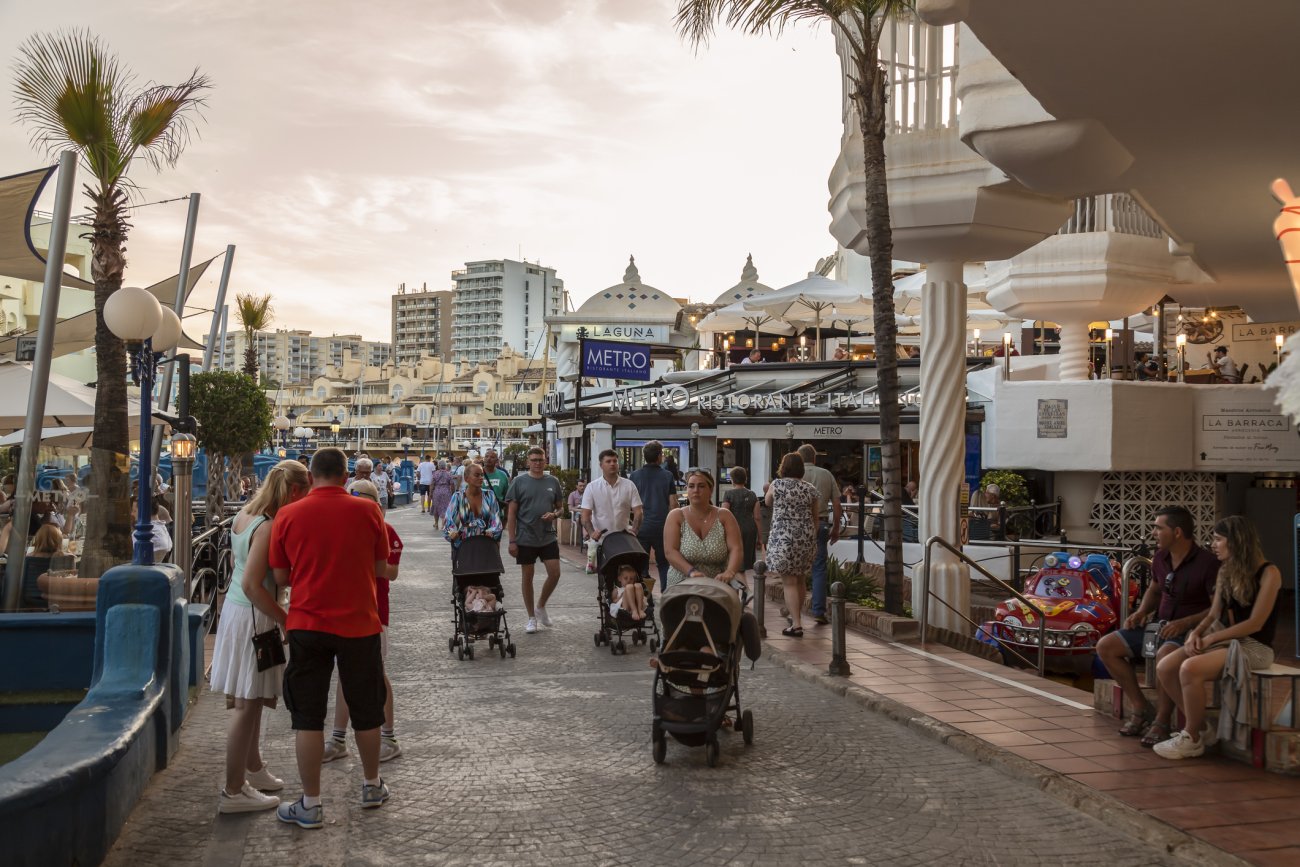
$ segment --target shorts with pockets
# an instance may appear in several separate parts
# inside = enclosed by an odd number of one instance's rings
[[[1140,627],[1131,629],[1121,629],[1116,632],[1124,641],[1130,652],[1129,659],[1143,659],[1142,649],[1145,629]],[[1161,640],[1160,645],[1171,644],[1180,647],[1185,643],[1186,633]]]
[[[535,546],[517,545],[516,564],[521,565],[532,565],[539,559],[543,561],[558,560],[560,556],[558,542],[553,541],[545,545]]]
[[[284,674],[283,690],[286,707],[290,710],[293,730],[323,731],[327,714],[332,674],[337,659],[340,684],[351,714],[352,726],[356,732],[380,727],[384,721],[385,686],[380,633],[369,636],[350,638],[313,630],[289,630],[289,659]]]

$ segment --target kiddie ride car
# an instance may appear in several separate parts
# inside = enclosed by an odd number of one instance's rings
[[[1015,654],[1033,663],[1037,660],[1041,621],[1046,620],[1044,636],[1045,666],[1051,670],[1082,674],[1092,668],[1097,641],[1120,626],[1120,585],[1124,583],[1108,556],[1097,552],[1083,558],[1058,551],[1045,557],[1042,568],[1028,580],[1023,594],[1029,605],[1017,598],[1008,599],[997,606],[993,620],[985,622],[977,632],[977,639],[999,648],[1007,664],[1024,664]],[[1135,610],[1138,596],[1137,581],[1129,581],[1129,611]]]

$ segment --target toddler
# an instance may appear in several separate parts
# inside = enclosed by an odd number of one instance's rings
[[[616,577],[618,585],[615,589],[610,607],[611,616],[616,616],[620,608],[627,611],[630,618],[635,621],[644,620],[646,615],[645,606],[645,592],[641,577],[634,566],[627,565],[620,567]]]
[[[467,588],[465,599],[465,610],[471,612],[490,612],[496,610],[497,597],[488,588],[475,585]]]

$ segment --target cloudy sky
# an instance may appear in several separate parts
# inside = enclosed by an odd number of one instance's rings
[[[232,290],[274,294],[278,326],[390,339],[389,299],[399,283],[449,289],[449,272],[468,260],[522,256],[557,268],[576,302],[620,280],[629,254],[635,254],[644,281],[676,296],[708,301],[737,281],[747,253],[753,253],[762,281],[777,287],[800,278],[835,246],[826,229],[827,177],[840,140],[840,81],[830,31],[800,27],[775,39],[722,34],[698,54],[673,32],[674,0],[315,0],[191,2],[187,0],[59,0],[54,4],[0,0],[0,55],[12,59],[20,42],[36,31],[80,26],[99,34],[143,80],[178,82],[196,65],[214,81],[197,138],[176,168],[158,176],[142,164],[134,173],[145,202],[202,193],[195,261],[237,244]],[[140,208],[129,245],[128,284],[144,285],[176,272],[186,204]],[[0,68],[0,176],[43,164],[14,117],[11,68]],[[209,307],[215,297],[217,268],[197,288],[193,301]]]

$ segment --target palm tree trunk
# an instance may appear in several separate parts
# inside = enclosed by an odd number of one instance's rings
[[[216,525],[224,516],[225,489],[226,481],[224,469],[225,465],[224,456],[219,453],[207,451],[207,477],[205,497],[206,505],[205,531]]]
[[[863,140],[866,207],[864,226],[867,235],[872,286],[882,470],[884,538],[885,608],[890,614],[903,615],[904,574],[903,570],[902,477],[896,319],[892,278],[892,233],[888,196],[884,142],[886,125],[885,75],[875,61],[873,52],[858,56],[856,89],[853,98],[858,114]]]
[[[258,371],[258,362],[255,344],[255,333],[250,331],[246,331],[246,341],[244,365],[244,373],[250,377],[257,381]]]
[[[132,561],[132,544],[130,509],[130,463],[125,344],[107,328],[103,318],[103,309],[109,297],[121,287],[125,265],[124,247],[125,231],[121,208],[126,196],[114,188],[102,193],[91,193],[96,213],[92,235],[92,275],[95,282],[96,327],[95,334],[97,381],[86,521],[86,537],[79,569],[83,576],[98,577],[110,566]]]

